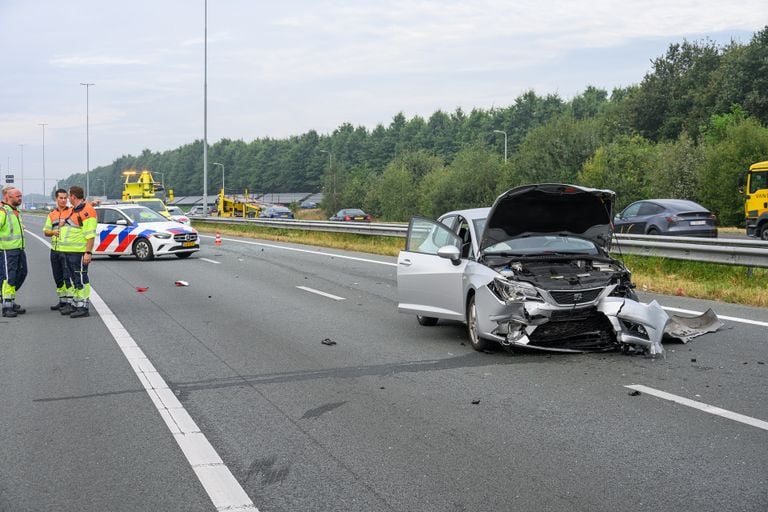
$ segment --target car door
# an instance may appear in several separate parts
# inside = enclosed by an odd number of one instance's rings
[[[616,232],[621,233],[632,233],[643,234],[645,231],[645,223],[638,215],[643,204],[643,202],[637,202],[628,206],[614,221],[614,227]]]
[[[466,258],[456,262],[437,255],[439,249],[446,246],[452,246],[461,249],[462,240],[446,226],[433,220],[421,218],[413,218],[409,225],[405,250],[400,252],[397,265],[398,311],[443,319],[464,320],[463,277],[467,262]]]

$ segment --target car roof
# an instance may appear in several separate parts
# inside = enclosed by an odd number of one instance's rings
[[[146,209],[153,211],[152,209],[142,205],[134,203],[111,203],[109,204],[102,204],[94,206],[95,209],[111,208],[120,210],[131,209],[139,208]]]
[[[482,207],[484,208],[479,208],[459,210],[448,212],[441,215],[440,218],[459,215],[463,217],[468,220],[473,221],[479,219],[483,219],[487,218],[491,208],[489,207]]]
[[[700,204],[690,200],[678,199],[649,199],[642,202],[652,202],[670,209],[679,210],[708,210]]]

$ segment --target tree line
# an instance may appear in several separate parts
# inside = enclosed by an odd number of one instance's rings
[[[542,96],[528,90],[507,107],[434,112],[428,119],[397,113],[387,127],[381,124],[370,130],[345,123],[327,135],[312,131],[285,139],[222,140],[209,146],[208,191],[218,191],[221,178],[211,161],[225,165],[227,191],[276,192],[325,192],[322,206],[328,214],[342,207],[361,207],[381,220],[402,221],[415,214],[434,216],[451,209],[490,205],[497,195],[511,187],[525,183],[564,182],[615,190],[619,208],[641,198],[661,197],[693,199],[714,211],[724,226],[743,222],[743,197],[738,193],[737,179],[750,163],[768,159],[768,27],[754,34],[749,43],[720,45],[708,40],[670,44],[665,54],[652,60],[652,67],[639,84],[608,91],[591,86],[567,102],[554,93]],[[119,197],[125,168],[146,168],[163,173],[164,182],[179,195],[202,194],[203,142],[199,140],[172,150],[120,156],[112,164],[91,170],[91,179],[103,178],[109,197]],[[66,180],[70,184],[84,181],[84,174],[74,174]],[[508,160],[504,160],[504,133],[507,140]]]

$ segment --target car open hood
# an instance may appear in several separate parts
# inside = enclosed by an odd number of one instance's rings
[[[604,249],[609,250],[612,232],[611,224],[615,195],[614,191],[593,189],[563,184],[537,184],[518,187],[505,192],[496,199],[488,215],[480,245],[480,252],[497,243],[522,236],[553,234],[573,235],[591,240]]]

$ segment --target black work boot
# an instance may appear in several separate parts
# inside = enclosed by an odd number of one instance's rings
[[[11,308],[3,308],[2,311],[2,317],[16,317],[18,316],[16,311],[15,311]]]
[[[22,307],[18,304],[14,303],[13,307],[13,311],[18,315],[18,314],[22,314],[26,313],[26,309]]]
[[[63,315],[67,315],[71,314],[74,310],[73,306],[69,303],[65,303],[60,309],[59,312]]]
[[[74,311],[70,314],[70,318],[86,317],[90,316],[88,308],[83,307],[79,307],[74,309]]]
[[[51,306],[50,305],[50,310],[54,311],[58,311],[67,303],[61,302],[60,302],[55,305]]]

